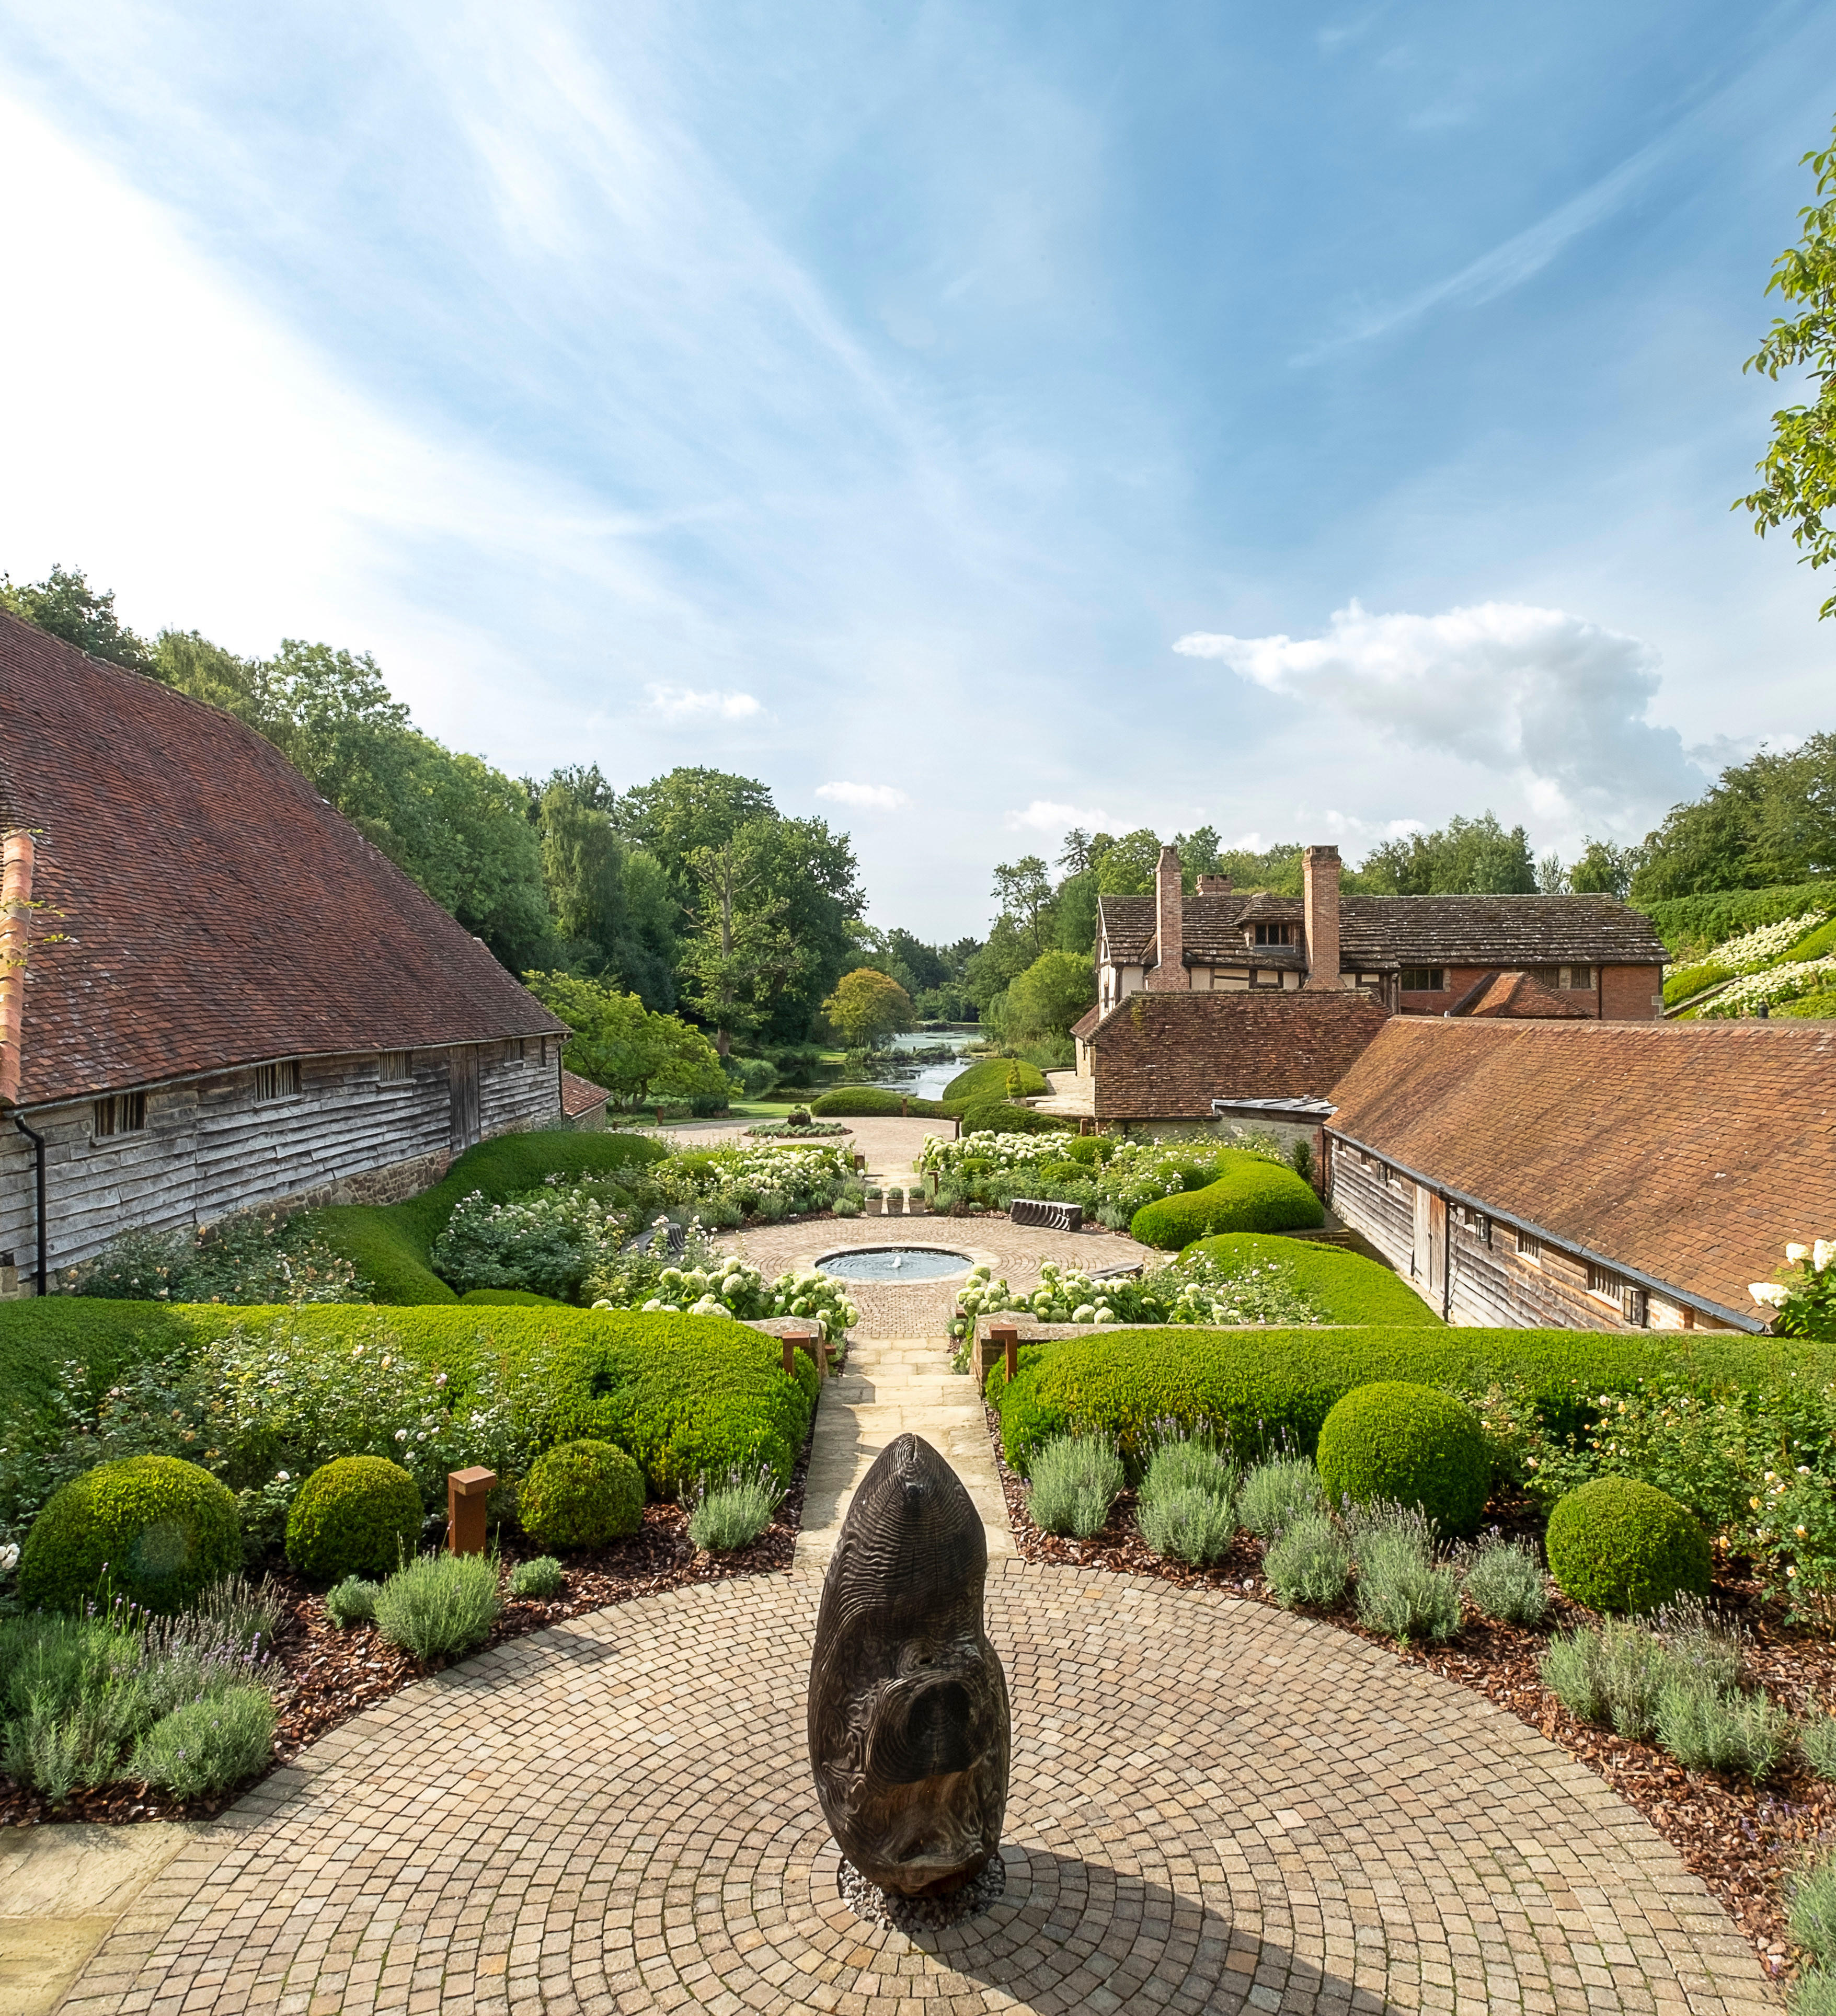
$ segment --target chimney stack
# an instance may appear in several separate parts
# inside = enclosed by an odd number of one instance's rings
[[[34,863],[34,844],[29,832],[17,830],[5,834],[0,867],[0,1107],[17,1104],[22,1073],[20,1043]]]
[[[1198,879],[1198,893],[1204,895],[1227,895],[1233,893],[1231,877],[1228,874],[1201,874]]]
[[[1146,985],[1150,991],[1182,991],[1190,988],[1190,977],[1183,962],[1182,865],[1175,848],[1168,844],[1161,848],[1156,874],[1157,965],[1146,974]]]
[[[1338,991],[1341,986],[1339,912],[1340,855],[1336,845],[1309,846],[1303,851],[1305,926],[1309,972],[1305,984],[1308,989]]]

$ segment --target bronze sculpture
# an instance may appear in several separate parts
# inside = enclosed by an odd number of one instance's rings
[[[813,1646],[808,1704],[808,1745],[819,1799],[838,1847],[860,1874],[883,1890],[908,1896],[945,1893],[974,1880],[999,1849],[1011,1748],[1009,1703],[1003,1669],[983,1626],[987,1543],[978,1512],[949,1463],[921,1438],[906,1433],[883,1451],[855,1492],[825,1579]]]

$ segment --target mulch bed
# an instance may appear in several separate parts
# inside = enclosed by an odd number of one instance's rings
[[[689,1536],[686,1510],[675,1503],[647,1503],[639,1532],[603,1550],[567,1558],[564,1592],[552,1600],[504,1597],[504,1607],[481,1651],[600,1608],[690,1585],[768,1573],[789,1573],[799,1532],[812,1440],[807,1437],[784,1499],[767,1528],[747,1548],[719,1556],[697,1550]],[[340,1629],[326,1615],[323,1599],[289,1572],[274,1577],[287,1596],[290,1609],[273,1647],[281,1674],[274,1683],[279,1709],[273,1761],[285,1764],[333,1727],[448,1664],[424,1665],[383,1640],[372,1624]],[[0,1827],[77,1820],[118,1824],[155,1820],[204,1820],[219,1813],[251,1788],[252,1780],[220,1797],[181,1802],[142,1784],[119,1782],[77,1793],[54,1809],[38,1794],[0,1773]],[[538,1550],[506,1539],[502,1549],[506,1571]]]
[[[1628,1740],[1575,1719],[1540,1682],[1537,1664],[1553,1631],[1595,1621],[1592,1614],[1555,1593],[1547,1629],[1534,1630],[1490,1622],[1467,1609],[1460,1633],[1445,1646],[1406,1648],[1362,1625],[1348,1613],[1308,1613],[1320,1622],[1384,1646],[1398,1657],[1483,1694],[1589,1766],[1676,1848],[1686,1867],[1705,1881],[1748,1939],[1768,1974],[1781,1980],[1797,1971],[1783,1906],[1784,1881],[1813,1848],[1836,1837],[1836,1784],[1816,1777],[1794,1758],[1784,1759],[1762,1787],[1722,1774],[1687,1772],[1654,1744]],[[1154,1554],[1134,1527],[1135,1492],[1119,1496],[1102,1531],[1082,1542],[1042,1532],[1030,1519],[1026,1485],[1005,1463],[995,1410],[985,1409],[1017,1550],[1024,1560],[1136,1574],[1278,1607],[1262,1574],[1262,1543],[1240,1532],[1229,1553],[1211,1568],[1196,1568]],[[1744,1629],[1746,1672],[1779,1705],[1802,1716],[1836,1708],[1836,1643],[1787,1625],[1737,1559],[1717,1561],[1716,1607],[1737,1618]],[[1494,1509],[1494,1521],[1506,1533],[1540,1534],[1540,1523],[1527,1505]]]

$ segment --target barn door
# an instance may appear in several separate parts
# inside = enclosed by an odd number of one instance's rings
[[[481,1139],[478,1057],[477,1046],[458,1046],[449,1051],[450,1143],[452,1152],[458,1154]]]
[[[1428,1197],[1428,1270],[1423,1284],[1446,1316],[1447,1312],[1449,1215],[1447,1203],[1442,1197]]]

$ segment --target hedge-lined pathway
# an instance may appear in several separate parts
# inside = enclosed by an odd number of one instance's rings
[[[1747,1945],[1663,1841],[1583,1766],[1491,1705],[1353,1637],[1280,1612],[1125,1577],[1001,1561],[991,1566],[988,1620],[1014,1695],[1015,1739],[1004,1899],[978,1919],[916,1942],[855,1920],[837,1896],[837,1860],[808,1783],[803,1693],[817,1586],[796,1575],[701,1586],[621,1606],[513,1643],[397,1696],[328,1737],[179,1853],[90,1964],[65,2007],[70,2014],[400,2010],[460,2016],[682,2009],[959,2016],[978,2011],[1431,2011],[1777,2016],[1777,2004]]]
[[[826,1567],[855,1489],[878,1455],[902,1433],[917,1433],[947,1459],[968,1491],[982,1517],[990,1557],[1012,1556],[1015,1550],[1004,1492],[993,1460],[985,1413],[973,1381],[952,1371],[949,1344],[940,1337],[883,1338],[855,1335],[844,1370],[826,1382],[819,1398],[794,1571],[820,1576]]]

